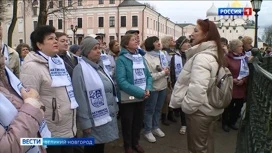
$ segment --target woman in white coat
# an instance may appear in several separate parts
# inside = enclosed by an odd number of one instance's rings
[[[220,36],[216,26],[214,23],[208,20],[197,20],[197,25],[192,34],[192,43],[193,47],[186,52],[187,61],[183,69],[178,78],[173,91],[170,104],[170,107],[175,108],[180,108],[180,106],[186,115],[188,149],[190,153],[214,153],[214,147],[213,134],[214,124],[218,118],[218,117],[223,111],[223,109],[217,109],[213,107],[209,104],[207,91],[211,85],[211,80],[214,80],[219,66],[225,66],[224,56],[224,52],[221,45],[220,40]],[[214,57],[214,56],[218,58],[219,64]],[[209,54],[205,54],[206,51]]]

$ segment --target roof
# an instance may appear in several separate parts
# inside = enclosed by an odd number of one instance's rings
[[[190,23],[181,23],[176,25],[180,26],[182,28],[187,26],[190,25],[196,26],[194,24]]]
[[[141,3],[136,1],[137,0],[124,0],[123,2],[119,4],[119,7],[132,6],[145,6],[145,5]]]
[[[218,9],[215,7],[214,2],[211,7],[207,10],[206,14],[207,18],[209,16],[217,16],[218,14]]]

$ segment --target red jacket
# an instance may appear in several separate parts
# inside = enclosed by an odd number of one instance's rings
[[[231,52],[229,52],[225,57],[227,66],[232,74],[233,75],[233,79],[237,79],[238,75],[239,76],[241,61],[239,60],[233,59],[233,56],[238,56],[236,55],[235,55]],[[234,83],[233,82],[233,87],[232,98],[235,99],[245,98],[246,97],[246,93],[247,81],[248,77],[246,77],[242,79],[244,83],[243,84],[239,86]]]

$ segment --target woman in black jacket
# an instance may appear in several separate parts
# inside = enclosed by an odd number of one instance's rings
[[[176,50],[175,55],[172,56],[170,64],[170,71],[171,87],[174,88],[174,86],[178,77],[178,76],[186,62],[186,60],[185,51],[191,47],[190,44],[189,39],[188,39],[184,36],[182,36],[178,38],[176,42]],[[186,132],[186,126],[185,115],[181,108],[179,108],[174,110],[176,114],[180,114],[181,120],[181,128],[179,132],[180,134],[184,135]]]

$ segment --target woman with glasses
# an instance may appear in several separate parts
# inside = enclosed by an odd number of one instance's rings
[[[186,52],[187,61],[182,70],[178,78],[174,88],[173,93],[171,98],[170,107],[177,108],[181,107],[186,115],[187,131],[187,135],[188,149],[190,153],[214,153],[214,147],[213,132],[215,123],[219,115],[223,113],[224,109],[219,109],[215,108],[209,104],[207,91],[211,87],[210,83],[216,79],[216,74],[220,66],[225,67],[224,51],[221,45],[219,33],[216,26],[212,21],[199,19],[193,33],[191,37],[193,46]]]

